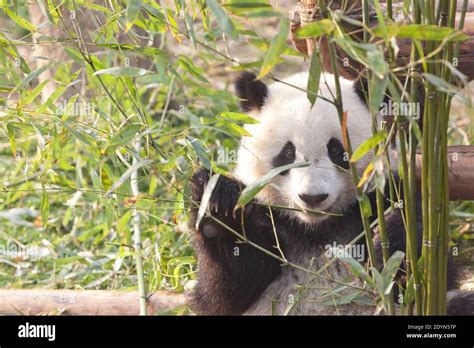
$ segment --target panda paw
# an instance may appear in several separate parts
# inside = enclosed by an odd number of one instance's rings
[[[209,203],[209,213],[215,218],[226,224],[230,223],[235,219],[234,210],[241,192],[243,188],[241,183],[237,181],[221,175],[213,190]],[[210,178],[210,172],[206,169],[200,169],[192,176],[190,180],[192,203],[190,224],[195,228],[199,207],[206,187]],[[211,218],[204,218],[201,222],[198,231],[208,238],[216,237],[224,227]]]

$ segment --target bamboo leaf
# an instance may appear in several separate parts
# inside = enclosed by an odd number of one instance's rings
[[[43,226],[45,226],[47,225],[49,210],[49,200],[47,192],[43,187],[42,199],[40,205],[41,218],[42,220]]]
[[[14,160],[15,159],[17,159],[16,156],[16,145],[14,128],[12,124],[11,123],[7,123],[7,128],[10,145]]]
[[[327,19],[322,19],[322,20],[310,23],[302,27],[297,31],[296,36],[299,39],[312,38],[316,38],[324,34],[330,34],[335,28],[335,27],[331,20]]]
[[[372,210],[369,198],[368,197],[366,194],[363,194],[361,198],[359,199],[359,203],[361,207],[363,215],[366,217],[371,217],[372,215]]]
[[[72,128],[67,125],[65,125],[65,128],[77,139],[85,144],[90,146],[92,147],[96,147],[97,145],[93,138],[89,135],[83,132],[76,131],[76,130]]]
[[[240,122],[246,124],[255,124],[260,123],[258,120],[246,114],[234,112],[222,112],[216,117],[231,121]]]
[[[374,28],[373,33],[378,36],[383,37],[384,33],[390,37],[406,38],[415,40],[438,41],[442,41],[449,37],[448,41],[464,41],[470,38],[468,35],[456,29],[448,27],[441,27],[436,25],[418,24],[410,24],[404,25],[396,24],[386,25],[385,31],[378,27]]]
[[[35,26],[24,18],[19,16],[8,8],[6,7],[2,7],[3,11],[9,16],[11,20],[13,20],[16,24],[25,29],[32,32],[36,32],[37,30],[36,26]]]
[[[361,144],[359,146],[354,152],[350,160],[351,163],[354,163],[361,158],[369,151],[376,146],[386,139],[388,133],[384,130],[378,132],[368,139],[366,140]]]
[[[188,141],[189,140],[191,145],[195,151],[198,157],[206,169],[211,170],[212,165],[207,156],[206,151],[203,147],[201,143],[196,139],[191,137],[188,137]]]
[[[289,25],[288,20],[281,20],[278,33],[276,37],[272,41],[266,55],[265,55],[261,69],[257,79],[260,79],[268,74],[274,66],[278,63],[281,53],[285,50],[286,44],[286,40],[288,36],[289,32]]]
[[[20,91],[26,88],[32,80],[36,78],[49,68],[53,64],[46,64],[25,76],[22,81],[18,84],[15,90]]]
[[[224,119],[221,123],[232,132],[238,135],[243,136],[252,136],[252,134],[250,133],[244,128],[233,122],[229,122],[225,120]]]
[[[141,125],[137,124],[132,124],[122,129],[118,134],[114,135],[110,141],[107,146],[108,149],[113,148],[127,144],[131,141],[132,141],[141,127]]]
[[[377,76],[373,76],[369,82],[369,89],[370,101],[369,99],[370,110],[372,114],[376,114],[380,109],[381,104],[384,99],[385,93],[387,86],[388,78],[384,75],[381,79]]]
[[[201,221],[205,214],[209,204],[212,194],[213,191],[219,179],[220,175],[221,174],[214,174],[209,180],[204,191],[200,204],[200,205],[197,216],[195,227],[196,231],[198,229]]]
[[[317,98],[318,90],[319,92],[320,78],[322,69],[320,61],[320,57],[318,52],[314,52],[312,55],[310,64],[308,81],[307,84],[307,97],[311,104],[312,108],[315,103]]]
[[[341,252],[341,249],[332,247],[332,255],[334,255],[340,260],[349,266],[350,272],[360,279],[361,279],[369,284],[373,285],[374,283],[372,279],[361,264],[353,258],[346,252]]]
[[[134,24],[139,12],[142,1],[140,0],[128,0],[127,4],[126,13],[126,25],[125,32],[129,32],[128,31],[133,25]]]
[[[116,67],[112,68],[104,69],[97,71],[93,74],[94,76],[99,75],[109,75],[116,76],[137,77],[142,76],[152,72],[150,71],[145,69],[134,67],[124,66],[126,67]]]
[[[299,163],[294,163],[283,166],[278,167],[271,170],[266,174],[261,177],[249,185],[242,191],[237,204],[236,209],[245,205],[251,201],[264,187],[270,183],[273,178],[277,176],[281,173],[290,169],[295,168],[307,167],[310,164],[306,162],[297,162]]]
[[[140,160],[135,163],[123,173],[121,177],[110,187],[106,194],[107,195],[109,194],[122,185],[132,174],[132,173],[136,171],[142,167],[147,165],[154,162],[153,161],[148,159],[144,160]]]
[[[382,272],[382,276],[383,276],[386,287],[391,283],[399,268],[401,263],[405,257],[405,253],[402,252],[397,250],[387,261]]]
[[[237,39],[238,35],[233,23],[227,13],[221,8],[216,0],[206,0],[207,5],[214,15],[219,25],[223,31],[233,39]]]
[[[25,97],[22,101],[22,104],[27,105],[34,101],[34,100],[41,92],[46,85],[51,80],[47,79],[46,79],[38,85],[31,91],[28,91],[26,94],[26,99]]]

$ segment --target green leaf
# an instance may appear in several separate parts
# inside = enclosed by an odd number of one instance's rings
[[[203,165],[206,169],[211,170],[212,165],[211,164],[210,160],[208,159],[207,152],[202,145],[199,140],[191,137],[187,137],[190,143]]]
[[[385,77],[389,71],[389,64],[385,61],[385,57],[383,51],[378,47],[374,48],[376,49],[367,50],[367,64],[368,66],[378,78],[386,82],[389,79]],[[367,47],[375,47],[371,45],[367,45]]]
[[[369,102],[370,110],[372,114],[376,114],[380,110],[381,104],[384,99],[385,93],[387,86],[388,81],[388,77],[385,76],[381,78],[377,76],[371,76],[369,83],[369,96],[370,94]]]
[[[343,262],[347,264],[349,267],[350,272],[360,279],[361,279],[369,284],[373,284],[373,280],[372,279],[361,264],[353,258],[347,253],[341,253],[340,249],[338,248],[331,248],[332,252],[333,256],[334,255]],[[341,255],[341,254],[345,254],[346,255]]]
[[[390,283],[391,283],[399,268],[405,256],[405,254],[401,251],[395,251],[387,261],[382,272],[382,277],[384,278],[384,282],[387,288]]]
[[[262,78],[270,72],[274,65],[278,63],[281,53],[285,50],[286,46],[286,40],[288,36],[289,32],[289,23],[286,19],[281,21],[279,27],[279,31],[276,37],[272,40],[269,48],[264,58],[262,66],[259,74],[257,78],[258,79]]]
[[[196,231],[198,229],[201,221],[208,207],[211,197],[213,191],[219,179],[220,175],[221,174],[214,174],[209,180],[204,191],[200,204],[200,205],[197,216],[195,227]]]
[[[37,30],[36,26],[35,26],[31,23],[25,19],[19,16],[8,8],[3,6],[3,10],[16,24],[25,29],[32,32],[36,32]]]
[[[47,192],[43,187],[42,199],[40,205],[41,219],[42,217],[43,226],[46,226],[48,221],[49,207],[49,200]]]
[[[7,123],[7,127],[10,144],[12,153],[14,158],[16,159],[16,145],[14,129],[13,125],[9,123]]]
[[[320,79],[322,68],[320,61],[320,57],[318,52],[314,52],[312,55],[310,65],[309,72],[309,76],[307,84],[307,97],[311,104],[311,108],[316,103],[317,96],[319,89]]]
[[[66,47],[65,49],[64,47],[64,52],[72,59],[78,64],[82,66],[86,64],[84,58],[80,52],[75,49],[70,47]]]
[[[22,101],[23,106],[24,105],[28,105],[32,102],[33,102],[35,98],[39,95],[47,83],[51,80],[47,79],[46,79],[38,85],[31,91],[27,91],[26,96]]]
[[[221,8],[216,0],[206,0],[206,4],[213,13],[219,25],[225,33],[229,35],[231,38],[236,39],[239,37],[233,23],[227,13]]]
[[[42,66],[34,71],[25,76],[21,82],[16,86],[15,90],[17,91],[21,91],[27,87],[32,80],[36,78],[40,75],[46,70],[49,69],[52,64],[51,63]]]
[[[124,231],[132,215],[132,210],[128,210],[125,214],[120,217],[117,223],[117,231],[120,233]]]
[[[114,135],[110,141],[107,146],[108,149],[113,148],[127,144],[134,138],[141,127],[141,125],[139,124],[132,124],[122,129],[118,134]]]
[[[364,156],[367,152],[373,148],[381,142],[386,139],[387,135],[386,131],[384,130],[383,130],[378,132],[368,139],[366,140],[361,144],[359,146],[354,152],[351,157],[350,162],[354,163],[355,162]]]
[[[124,66],[126,67],[117,67],[100,70],[94,73],[93,75],[103,75],[101,74],[116,76],[138,77],[142,76],[152,72],[150,71],[145,69],[134,67]]]
[[[125,32],[129,32],[128,31],[133,25],[138,15],[142,1],[138,0],[128,0],[126,11],[126,25]]]
[[[442,78],[435,75],[429,73],[425,73],[424,76],[431,84],[435,86],[438,91],[445,92],[450,94],[453,95],[458,93],[461,92],[460,89],[453,85],[448,82]]]
[[[251,136],[251,133],[250,133],[244,128],[240,126],[233,122],[229,122],[225,120],[219,123],[221,123],[232,132],[240,136]]]
[[[251,201],[264,187],[270,183],[273,178],[277,176],[281,173],[292,168],[296,168],[305,167],[310,164],[306,162],[297,162],[299,163],[294,163],[283,166],[278,167],[271,170],[267,173],[249,185],[242,191],[237,204],[237,207],[241,207],[245,205]]]
[[[246,114],[234,112],[222,112],[216,117],[231,121],[240,122],[246,124],[253,124],[260,123],[258,120]]]
[[[375,287],[379,293],[381,297],[384,297],[386,287],[384,281],[384,279],[380,273],[376,268],[372,267],[369,269],[371,270],[375,285]]]
[[[328,34],[333,31],[335,27],[331,20],[327,19],[322,19],[322,20],[310,23],[302,27],[297,31],[296,36],[299,39],[312,38],[316,38],[324,34]]]
[[[464,41],[470,38],[468,35],[456,29],[447,27],[441,27],[436,25],[416,24],[401,25],[399,24],[393,24],[386,26],[385,30],[379,27],[374,28],[374,34],[378,36],[383,37],[385,31],[389,37],[407,38],[415,40],[442,41],[449,37],[448,41]]]
[[[77,139],[85,144],[90,146],[92,147],[96,147],[97,145],[93,138],[89,135],[85,133],[77,131],[67,125],[65,125],[65,128]]]
[[[363,194],[361,198],[360,197],[359,202],[363,215],[367,218],[372,216],[372,210],[369,198],[368,197],[366,194]]]
[[[121,177],[110,187],[106,194],[106,195],[109,194],[119,187],[136,171],[140,168],[154,162],[152,160],[146,159],[147,160],[142,160],[138,161],[135,163],[123,173]]]

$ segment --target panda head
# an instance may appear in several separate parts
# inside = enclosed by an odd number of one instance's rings
[[[260,123],[246,125],[246,129],[251,135],[243,138],[239,150],[235,176],[247,185],[253,182],[273,168],[296,162],[309,162],[307,167],[294,168],[280,174],[258,194],[257,199],[262,202],[296,209],[282,210],[287,214],[306,224],[316,224],[325,219],[328,215],[314,214],[307,210],[341,213],[356,200],[356,192],[349,166],[349,159],[343,145],[340,121],[335,105],[323,99],[333,100],[335,92],[333,75],[325,74],[321,76],[321,83],[318,94],[324,98],[318,97],[312,108],[305,91],[308,79],[308,73],[301,73],[267,86],[250,73],[244,73],[237,80],[235,86],[243,111],[257,119]],[[371,117],[360,88],[355,87],[362,84],[340,78],[343,106],[347,114],[347,123],[352,149],[356,149],[364,140],[371,136]],[[368,154],[355,164],[360,174],[370,161],[372,154]]]

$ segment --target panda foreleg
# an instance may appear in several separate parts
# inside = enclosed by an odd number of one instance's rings
[[[238,209],[234,214],[234,209],[242,189],[243,185],[235,180],[221,176],[213,190],[209,203],[209,209],[212,217],[204,217],[194,235],[194,243],[197,254],[198,264],[197,284],[193,292],[192,307],[200,314],[241,314],[251,305],[255,302],[264,290],[281,271],[279,261],[267,255],[247,242],[249,240],[271,252],[275,243],[274,235],[263,207],[255,204],[248,204],[243,211]],[[209,179],[209,171],[201,169],[191,179],[192,202],[190,224],[194,230],[200,202],[207,183]]]

